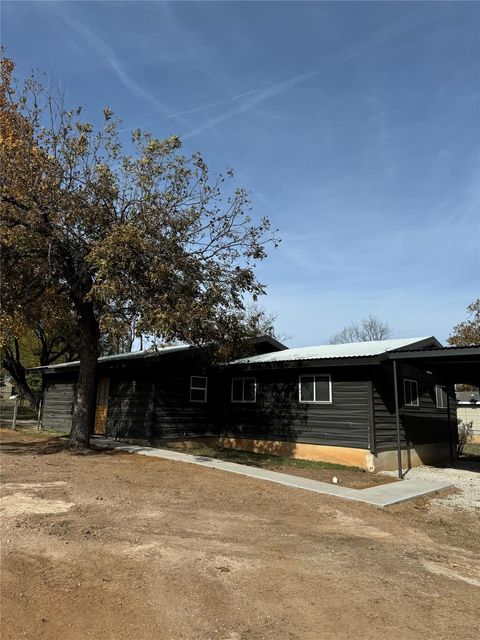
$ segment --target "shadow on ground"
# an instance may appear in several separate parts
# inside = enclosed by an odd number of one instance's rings
[[[465,455],[457,459],[455,463],[454,468],[471,471],[480,472],[480,455]]]
[[[0,450],[1,454],[23,455],[48,455],[69,452],[69,442],[65,439],[57,438],[56,439],[29,441],[18,441],[0,442]],[[112,453],[100,450],[90,449],[84,453],[76,455],[108,455]]]

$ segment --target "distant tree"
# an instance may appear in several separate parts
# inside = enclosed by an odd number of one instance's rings
[[[119,122],[108,107],[103,110],[103,124],[98,130],[81,118],[81,108],[65,109],[62,97],[46,91],[37,78],[31,78],[18,90],[13,79],[14,64],[3,59],[0,98],[1,167],[0,186],[3,283],[3,316],[8,336],[17,334],[21,323],[31,327],[30,319],[23,316],[27,305],[40,305],[47,294],[52,296],[58,309],[67,311],[73,318],[80,364],[73,409],[70,446],[77,451],[87,447],[94,414],[97,359],[101,349],[101,334],[122,339],[129,335],[134,317],[137,321],[134,332],[167,341],[177,340],[195,345],[216,344],[220,358],[228,352],[226,345],[252,337],[259,327],[245,315],[245,300],[256,300],[265,291],[255,274],[256,264],[265,258],[268,243],[277,243],[268,218],[252,221],[248,194],[240,187],[225,193],[227,178],[233,178],[230,170],[214,179],[199,152],[188,158],[180,153],[181,142],[176,135],[160,141],[142,130],[133,130],[130,142],[125,148],[119,134]]]
[[[381,321],[373,315],[370,315],[358,322],[353,322],[346,326],[339,332],[330,337],[329,344],[339,344],[355,342],[382,340],[389,338],[392,333],[391,327],[385,322]]]
[[[469,445],[473,440],[474,435],[473,428],[473,421],[467,422],[463,422],[462,420],[458,420],[458,435],[457,452],[457,456],[461,456],[464,452],[465,446]]]
[[[12,333],[8,336],[4,333],[2,337],[0,366],[10,378],[22,396],[34,411],[38,409],[43,393],[43,379],[34,373],[27,370],[30,368],[55,364],[73,360],[76,356],[75,338],[73,336],[69,339],[64,335],[49,334],[42,323],[38,321],[30,328],[24,327],[20,335],[18,331]]]
[[[453,327],[453,332],[447,340],[448,343],[452,346],[459,346],[480,345],[480,298],[470,304],[467,308],[467,315],[469,316],[467,320]]]

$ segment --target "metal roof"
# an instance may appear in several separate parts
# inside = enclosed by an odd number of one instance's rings
[[[177,345],[175,346],[157,347],[135,352],[130,352],[99,357],[98,364],[119,362],[154,358],[173,353],[194,349],[203,348],[193,345]],[[80,362],[78,360],[70,362],[30,368],[29,371],[35,371],[52,372],[61,371],[65,369],[73,369],[79,367]],[[283,350],[288,348],[270,335],[260,335],[254,341],[255,345],[259,345],[265,343],[276,349]]]
[[[180,346],[173,346],[126,353],[103,356],[98,359],[98,364],[120,361],[129,361],[137,359],[141,359],[160,356],[180,351],[183,351],[195,348],[189,345],[182,345]],[[79,360],[70,362],[40,367],[31,368],[30,370],[54,370],[54,371],[78,367],[80,363]]]
[[[379,356],[388,352],[415,346],[421,347],[423,343],[430,341],[439,346],[439,344],[434,337],[419,337],[418,338],[396,339],[377,341],[358,342],[342,344],[326,345],[296,348],[239,359],[232,362],[229,364],[242,364],[269,363],[293,361],[314,360],[341,358],[349,358],[371,356]]]

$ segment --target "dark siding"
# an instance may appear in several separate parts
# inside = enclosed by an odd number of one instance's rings
[[[159,438],[182,438],[199,435],[206,435],[216,433],[214,408],[215,402],[214,379],[212,372],[202,373],[194,370],[179,370],[172,372],[168,375],[163,371],[157,378],[157,386],[158,390],[157,397],[155,436]],[[207,391],[207,403],[190,401],[190,375],[207,375],[208,380]]]
[[[155,365],[133,368],[129,367],[110,371],[110,392],[107,425],[107,435],[111,437],[145,439],[149,440],[162,439],[175,439],[195,436],[215,434],[214,423],[214,381],[205,356],[197,354],[190,354],[183,356],[170,357],[162,356]],[[208,377],[207,403],[190,402],[190,379],[192,375],[204,376]]]
[[[399,395],[401,438],[402,447],[428,443],[449,442],[448,410],[436,408],[435,385],[444,383],[423,371],[408,365],[398,363],[397,368]],[[374,403],[376,447],[378,451],[395,449],[397,441],[392,362],[380,366],[374,376]],[[417,379],[420,407],[404,407],[403,378]]]
[[[107,420],[106,435],[110,437],[148,439],[152,439],[155,416],[155,386],[151,376],[145,376],[145,371],[138,372],[126,370],[119,375],[114,374],[110,376],[110,381]]]
[[[193,350],[186,353],[163,355],[153,362],[138,364],[100,366],[98,375],[110,377],[110,391],[106,434],[112,437],[154,440],[159,439],[179,439],[205,435],[227,435],[237,437],[363,448],[379,451],[395,449],[396,435],[392,363],[377,365],[268,369],[246,371],[235,367],[218,369],[210,368],[208,354]],[[399,391],[401,406],[402,446],[449,441],[448,409],[436,409],[434,387],[443,382],[409,365],[399,363]],[[47,374],[47,387],[44,400],[43,419],[45,427],[70,431],[74,383],[74,375],[65,373]],[[333,404],[300,404],[298,397],[299,375],[328,373],[332,376]],[[231,377],[254,376],[257,381],[257,401],[252,404],[231,403]],[[419,385],[420,408],[403,408],[403,377],[416,379]],[[208,376],[207,403],[190,402],[190,379],[191,375]],[[372,431],[372,414],[376,428]]]
[[[53,429],[69,433],[71,429],[74,387],[74,380],[57,377],[48,380],[45,392],[42,413],[42,420],[45,427],[49,429]]]
[[[342,369],[316,369],[308,370],[308,374],[331,373],[333,404],[300,403],[298,396],[299,375],[307,375],[306,370],[287,369],[260,371],[226,371],[224,375],[223,392],[224,401],[221,431],[224,435],[248,438],[291,441],[307,443],[362,448],[369,448],[370,404],[370,390],[365,371],[358,367],[346,371]],[[231,378],[253,375],[257,381],[257,403],[230,403]]]

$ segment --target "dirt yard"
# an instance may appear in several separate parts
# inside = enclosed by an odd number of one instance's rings
[[[4,430],[1,461],[2,493],[1,635],[3,640],[26,638],[52,640],[253,640],[448,639],[477,639],[480,622],[480,543],[478,514],[446,507],[432,507],[427,499],[383,510],[191,465],[119,453],[98,452],[87,456],[71,456],[60,443]]]

